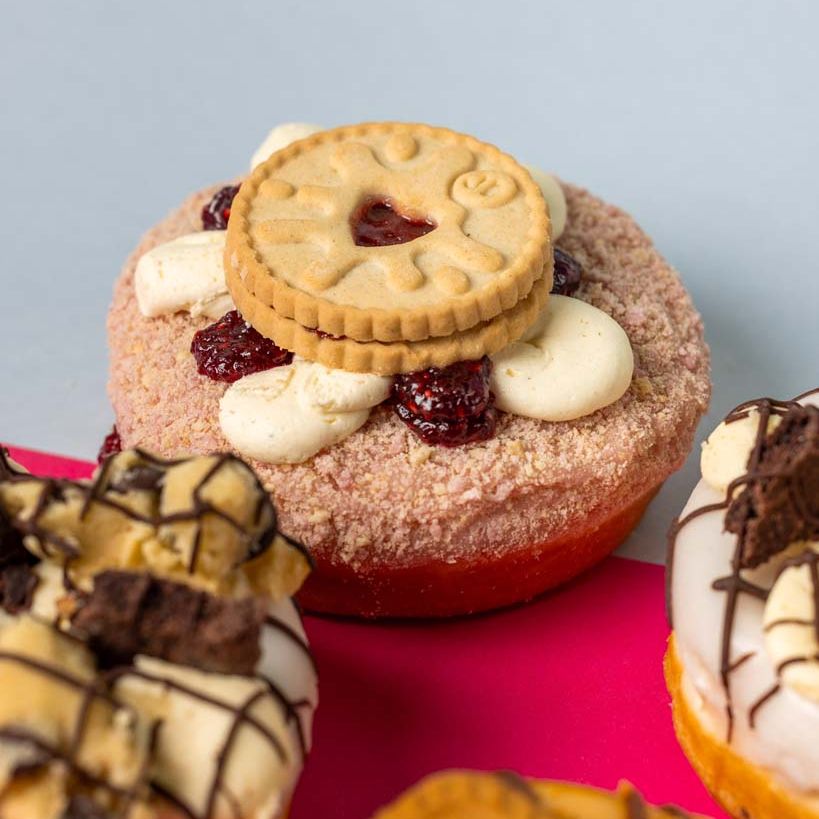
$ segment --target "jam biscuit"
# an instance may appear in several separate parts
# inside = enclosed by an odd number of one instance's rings
[[[815,739],[819,732],[819,389],[788,402],[764,398],[744,403],[731,412],[704,445],[701,480],[672,530],[669,562],[668,605],[674,631],[666,657],[665,669],[678,740],[705,784],[736,819],[814,819],[819,816],[819,755]]]
[[[283,318],[326,333],[363,342],[412,342],[451,335],[495,318],[527,296],[536,280],[545,278],[550,289],[551,269],[545,267],[551,255],[549,217],[544,197],[527,170],[497,148],[446,129],[414,124],[370,123],[321,132],[278,151],[253,171],[232,203],[224,265],[238,274],[249,292]]]
[[[615,793],[567,783],[525,779],[514,772],[483,773],[463,771],[448,771],[431,775],[407,791],[394,802],[376,813],[372,819],[508,819],[673,819],[696,818],[675,807],[657,808],[649,806],[635,789],[623,782]]]
[[[521,336],[541,312],[549,297],[548,280],[543,278],[535,282],[529,294],[512,308],[490,320],[444,338],[432,338],[415,342],[361,342],[348,338],[331,338],[306,328],[293,319],[284,318],[250,294],[235,271],[228,269],[226,276],[237,308],[250,324],[281,347],[331,368],[385,375],[414,371],[434,366],[443,367],[458,361],[475,359],[498,352]]]

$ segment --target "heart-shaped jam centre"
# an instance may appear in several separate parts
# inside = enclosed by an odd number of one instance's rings
[[[414,215],[407,215],[398,211],[390,199],[382,197],[367,199],[355,210],[351,217],[351,230],[356,246],[373,247],[393,245],[410,242],[427,234],[438,227],[432,220]]]

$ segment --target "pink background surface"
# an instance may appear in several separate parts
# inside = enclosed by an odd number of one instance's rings
[[[489,616],[436,623],[372,624],[307,617],[306,626],[319,664],[321,693],[312,753],[296,796],[291,819],[363,819],[421,776],[442,768],[513,769],[525,775],[578,781],[612,789],[623,778],[635,784],[651,802],[671,803],[715,817],[727,816],[712,801],[684,758],[674,737],[661,665],[668,630],[664,614],[662,567],[611,557],[606,562],[564,588],[529,605]],[[28,451],[12,450],[12,455],[34,472],[69,477],[87,477],[92,465]]]

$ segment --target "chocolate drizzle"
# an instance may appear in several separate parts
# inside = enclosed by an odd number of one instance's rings
[[[78,761],[86,733],[92,705],[98,701],[106,702],[116,709],[129,710],[111,693],[117,681],[131,677],[162,686],[231,714],[233,721],[217,759],[213,778],[210,785],[207,809],[200,815],[176,796],[152,782],[149,786],[194,819],[208,819],[219,795],[224,792],[223,781],[232,746],[240,730],[245,726],[251,727],[264,737],[282,762],[288,761],[287,751],[278,736],[251,713],[252,706],[270,695],[281,705],[288,723],[296,722],[296,733],[304,752],[304,739],[297,708],[304,703],[291,703],[272,681],[259,677],[265,686],[254,691],[246,701],[238,707],[220,698],[195,689],[159,674],[155,674],[130,666],[117,668],[90,682],[86,682],[48,663],[13,652],[0,651],[0,662],[16,663],[50,677],[80,693],[82,701],[74,727],[69,751],[64,753],[31,731],[17,727],[0,727],[0,740],[25,743],[41,753],[44,761],[63,762],[78,780],[88,786],[102,789],[116,799],[119,806],[110,819],[122,819],[127,816],[131,805],[139,798],[144,776],[138,778],[132,788],[116,787],[85,770]],[[149,749],[152,753],[162,726],[161,722],[154,724]],[[153,754],[149,753],[143,774],[147,776],[147,764]]]
[[[251,712],[252,706],[269,694],[280,703],[288,724],[295,722],[296,735],[301,745],[302,753],[306,753],[303,731],[297,709],[300,703],[291,703],[272,681],[262,677],[257,678],[265,684],[265,688],[254,691],[244,703],[238,706],[218,697],[193,688],[170,678],[135,667],[123,667],[109,672],[103,677],[109,685],[114,685],[117,681],[131,677],[161,686],[230,714],[232,722],[224,743],[217,757],[213,778],[208,790],[209,795],[206,810],[200,814],[191,806],[184,803],[178,795],[156,783],[151,783],[151,787],[192,819],[208,819],[219,795],[225,795],[224,779],[231,749],[240,730],[246,726],[255,729],[271,746],[282,763],[286,763],[289,758],[287,751],[278,736],[255,717]]]
[[[625,819],[648,819],[659,811],[665,815],[679,819],[689,819],[691,815],[676,806],[668,805],[652,811],[648,804],[637,790],[629,782],[621,782],[614,797],[625,809]],[[552,814],[549,802],[544,800],[542,791],[537,790],[528,779],[513,771],[507,770],[502,770],[491,774],[510,790],[522,795],[532,803],[538,810],[538,817],[543,810],[550,818]]]
[[[665,805],[659,809],[671,817],[677,817],[677,819],[690,819],[690,814],[677,806],[673,805]]]
[[[188,570],[192,574],[196,570],[205,516],[212,515],[222,520],[235,530],[246,546],[246,562],[258,557],[271,546],[278,529],[276,512],[268,494],[256,476],[242,460],[229,453],[218,454],[213,465],[192,490],[192,508],[168,514],[143,515],[111,497],[126,490],[156,491],[161,485],[165,470],[183,463],[188,459],[163,459],[136,448],[135,453],[143,463],[129,469],[115,480],[111,480],[111,473],[118,462],[117,456],[107,459],[98,470],[91,483],[38,477],[14,470],[4,456],[0,470],[0,480],[34,482],[41,487],[34,511],[27,519],[11,519],[12,526],[23,535],[32,535],[41,543],[45,555],[55,558],[58,553],[70,561],[80,555],[76,545],[42,527],[41,520],[51,503],[62,501],[69,490],[79,493],[83,499],[80,515],[83,519],[95,503],[117,511],[129,520],[146,524],[155,528],[179,522],[197,522]],[[248,533],[243,525],[205,499],[202,494],[210,481],[228,464],[237,464],[252,475],[257,487],[259,498],[254,520],[258,525],[267,513],[271,524],[255,534]],[[281,535],[283,539],[312,565],[311,558],[304,546],[291,538]]]
[[[509,770],[503,770],[495,773],[494,776],[502,782],[507,788],[521,794],[535,805],[543,808],[543,801],[539,795],[528,780],[516,772]]]
[[[11,461],[8,450],[4,446],[0,445],[0,480],[5,480],[15,476],[27,475],[27,473],[17,468]]]
[[[673,627],[673,606],[671,594],[675,553],[679,532],[693,520],[713,512],[725,512],[727,517],[732,507],[751,493],[774,482],[778,486],[787,485],[790,499],[801,492],[791,492],[796,484],[790,467],[794,461],[783,452],[792,439],[792,427],[819,412],[814,408],[801,405],[799,400],[818,393],[819,389],[809,391],[793,401],[781,401],[765,398],[745,402],[734,409],[724,420],[728,424],[747,418],[756,410],[759,416],[755,440],[747,465],[746,473],[733,481],[728,487],[723,501],[696,509],[673,524],[669,533],[669,547],[666,580],[666,599],[669,621]],[[730,530],[737,535],[736,544],[731,560],[731,574],[715,579],[711,588],[726,594],[720,646],[720,676],[726,698],[727,742],[732,740],[735,717],[731,691],[731,674],[751,656],[746,654],[735,661],[731,656],[731,647],[738,605],[743,594],[765,601],[769,593],[767,589],[749,581],[742,576],[743,569],[758,565],[773,554],[771,541],[767,541],[761,550],[751,549],[751,543],[759,529],[758,513],[766,511],[763,505],[755,505],[751,514],[735,513],[732,517],[733,525]],[[779,691],[776,685],[751,706],[748,714],[751,727],[760,708]],[[768,436],[768,423],[774,415],[783,419],[772,435]],[[791,541],[776,544],[776,552],[788,547]],[[801,508],[801,499],[796,501],[796,509]],[[784,534],[797,529],[786,527]],[[780,510],[781,503],[774,506]]]
[[[224,775],[231,749],[243,725],[245,719],[254,705],[265,696],[263,691],[257,691],[248,698],[245,702],[235,713],[235,718],[229,730],[225,740],[217,756],[215,774],[212,781],[207,800],[204,816],[211,816],[215,807],[216,801],[223,786]],[[238,812],[236,816],[242,816]]]
[[[125,819],[130,811],[130,807],[139,797],[143,785],[141,777],[137,777],[131,788],[118,787],[86,770],[80,763],[79,758],[92,704],[96,701],[108,703],[112,708],[126,712],[131,710],[115,699],[109,691],[96,680],[87,682],[49,663],[16,652],[0,651],[0,661],[17,664],[48,677],[80,693],[83,697],[83,704],[78,713],[77,721],[74,727],[74,740],[68,753],[64,753],[57,747],[32,731],[18,726],[0,726],[0,741],[25,744],[39,753],[43,764],[53,761],[62,763],[76,780],[87,787],[101,790],[114,799],[119,807],[110,814],[110,819]]]
[[[650,819],[654,814],[642,796],[633,786],[628,783],[622,783],[618,791],[622,797],[626,810],[626,819]],[[670,817],[677,817],[677,819],[690,819],[690,814],[676,806],[670,805],[666,805],[657,810]]]
[[[289,625],[283,621],[269,614],[265,619],[266,626],[283,634],[301,650],[310,663],[314,671],[318,676],[318,669],[316,659],[307,642]]]
[[[649,819],[648,807],[639,792],[630,785],[623,789],[626,810],[628,819]]]
[[[75,484],[86,494],[82,515],[86,515],[92,504],[96,502],[117,510],[130,519],[148,524],[156,528],[173,523],[193,521],[197,523],[188,568],[190,575],[195,572],[201,547],[204,517],[210,514],[222,520],[234,529],[246,544],[246,557],[243,562],[247,562],[259,556],[269,548],[278,530],[276,511],[267,492],[253,471],[239,458],[229,453],[221,453],[215,457],[214,464],[199,481],[192,491],[193,504],[190,509],[165,515],[147,516],[141,515],[105,495],[106,489],[113,488],[121,491],[118,482],[110,483],[110,472],[118,460],[114,457],[105,461],[98,471],[91,485]],[[205,499],[203,493],[209,483],[222,469],[231,464],[236,464],[251,474],[256,485],[259,500],[255,514],[255,523],[259,524],[267,512],[271,524],[256,535],[251,537],[243,525]],[[161,474],[167,469],[183,463],[188,459],[163,459],[139,449],[133,449],[143,463],[141,468],[151,468]],[[309,554],[303,545],[292,539],[282,536],[288,544],[297,551],[313,566]],[[151,481],[153,491],[161,485],[161,479],[154,476]],[[123,477],[135,473],[133,466]]]
[[[781,569],[780,574],[785,571],[803,566],[807,567],[810,580],[813,606],[813,619],[789,618],[783,618],[767,624],[766,631],[770,631],[778,627],[792,625],[811,627],[814,632],[815,641],[819,644],[819,553],[809,550],[786,561]],[[819,663],[819,651],[812,654],[791,657],[779,664],[776,669],[778,678],[785,669],[793,665],[808,663]],[[781,690],[781,685],[777,683],[753,704],[749,717],[750,725],[754,726],[756,716],[761,708],[774,696]]]
[[[23,742],[41,753],[43,762],[60,761],[85,789],[100,789],[109,795],[117,811],[99,814],[99,819],[125,819],[147,786],[192,819],[207,819],[221,797],[238,817],[241,806],[225,781],[232,750],[243,727],[251,728],[263,737],[283,764],[291,757],[283,738],[254,715],[254,706],[268,698],[277,704],[304,760],[307,743],[301,710],[314,707],[307,699],[291,701],[275,681],[259,673],[261,629],[273,629],[298,648],[315,669],[315,660],[304,638],[287,623],[268,613],[268,603],[260,598],[228,600],[148,575],[111,571],[97,575],[93,592],[88,596],[73,588],[69,575],[70,562],[80,554],[75,544],[47,529],[42,518],[51,504],[79,492],[81,520],[96,503],[115,510],[128,519],[155,527],[189,521],[196,524],[188,571],[196,572],[206,515],[212,515],[227,523],[243,539],[243,564],[263,554],[279,535],[310,564],[310,556],[301,544],[278,532],[277,515],[267,492],[246,464],[231,454],[219,455],[193,489],[191,508],[167,515],[144,515],[119,502],[117,494],[161,491],[167,469],[187,460],[164,460],[136,449],[139,463],[117,473],[117,457],[107,459],[90,483],[34,477],[15,468],[0,448],[0,482],[35,482],[39,490],[33,512],[25,518],[6,518],[0,510],[0,570],[7,554],[15,557],[6,561],[13,569],[36,561],[22,545],[24,535],[37,538],[44,555],[58,557],[63,566],[66,587],[75,591],[81,606],[72,625],[91,639],[87,643],[103,666],[113,665],[89,684],[66,673],[62,669],[13,652],[0,652],[0,662],[21,663],[78,691],[82,697],[68,752],[64,753],[32,732],[15,727],[0,727],[0,741]],[[142,779],[131,789],[117,788],[84,770],[77,761],[83,748],[94,703],[103,700],[115,708],[125,707],[113,696],[117,683],[129,677],[153,683],[232,715],[232,722],[216,761],[204,812],[200,814],[174,793],[154,782],[144,783],[164,723],[155,723]],[[133,664],[135,654],[152,655],[169,662],[187,665],[206,672],[238,674],[259,682],[247,700],[238,705],[169,678],[161,672],[151,673]],[[251,531],[203,497],[209,482],[227,465],[237,463],[251,474],[259,494]],[[64,819],[98,819],[87,799],[74,799]]]

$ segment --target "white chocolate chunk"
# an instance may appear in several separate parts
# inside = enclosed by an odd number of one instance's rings
[[[732,481],[746,473],[748,460],[757,438],[760,421],[759,413],[755,409],[750,411],[748,416],[728,423],[722,421],[703,444],[700,462],[703,479],[718,492],[724,493]],[[767,433],[772,432],[781,420],[779,416],[771,416],[768,423]]]
[[[185,235],[150,250],[139,259],[135,273],[135,290],[140,311],[146,318],[186,311],[195,316],[204,314],[213,317],[217,317],[234,308],[226,287],[223,265],[226,231],[204,231]]]
[[[254,153],[251,160],[251,170],[266,160],[275,152],[298,140],[305,138],[324,129],[316,125],[304,123],[284,123],[273,128],[259,147]]]
[[[326,447],[339,442],[360,428],[368,419],[371,408],[382,402],[389,394],[391,379],[375,375],[357,374],[331,369],[297,358],[291,365],[251,375],[239,380],[226,391],[220,403],[220,421],[223,432],[231,444],[243,455],[268,463],[301,463]]]
[[[32,599],[30,613],[42,621],[56,624],[60,620],[59,603],[67,594],[63,569],[56,563],[49,561],[42,561],[34,568],[34,572],[37,577],[37,584]]]
[[[816,593],[809,563],[788,566],[782,571],[771,590],[765,606],[764,620],[765,647],[774,668],[781,668],[780,679],[784,686],[819,705],[819,642],[817,638],[816,619],[819,615],[815,605]],[[809,544],[809,549],[819,552],[819,543]]]
[[[555,177],[533,166],[525,166],[535,182],[540,188],[549,208],[550,219],[552,227],[552,240],[556,241],[564,231],[567,219],[567,204],[562,187]]]
[[[568,421],[588,415],[618,400],[628,388],[633,374],[633,356],[628,337],[620,326],[606,314],[585,302],[569,297],[553,295],[539,318],[520,340],[511,344],[493,357],[492,389],[499,409],[518,415],[548,421]]]

